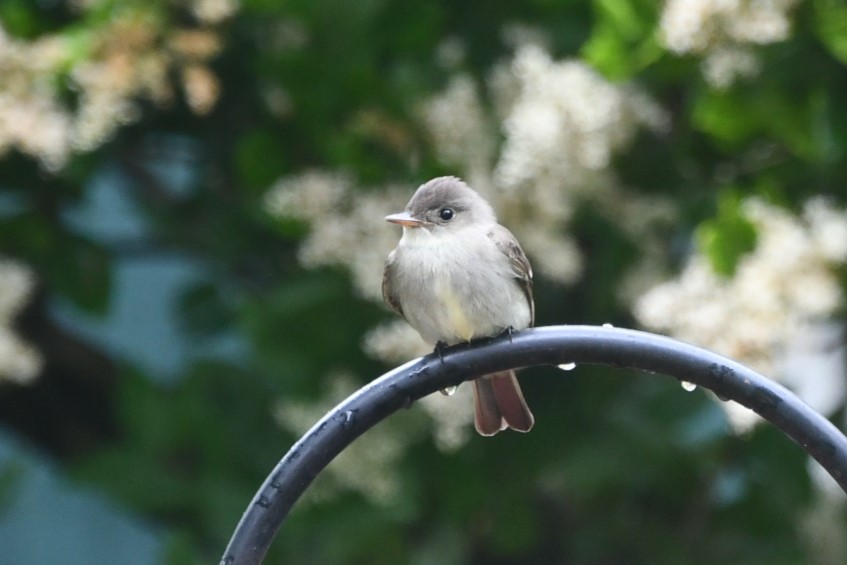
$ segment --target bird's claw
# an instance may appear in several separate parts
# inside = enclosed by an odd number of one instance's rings
[[[438,356],[440,361],[443,363],[444,361],[443,355],[448,346],[445,342],[441,341],[437,341],[435,346],[434,351]]]

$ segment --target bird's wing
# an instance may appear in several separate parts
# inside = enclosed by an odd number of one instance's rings
[[[535,312],[533,294],[532,269],[526,256],[515,236],[504,226],[497,224],[489,231],[488,236],[496,245],[501,252],[508,257],[513,273],[525,295],[530,308],[531,319],[530,326],[534,326]]]
[[[396,274],[396,268],[395,253],[391,252],[386,261],[384,271],[382,285],[382,291],[384,300],[387,305],[401,316],[405,318],[400,302],[396,295],[392,293],[393,288],[389,281],[390,278],[394,278]]]

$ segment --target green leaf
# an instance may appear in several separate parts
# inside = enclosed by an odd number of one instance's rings
[[[0,4],[0,23],[4,31],[13,36],[23,38],[31,38],[37,35],[40,25],[37,17],[33,12],[31,7],[26,0],[6,0]]]
[[[743,214],[741,208],[741,198],[735,190],[729,189],[719,196],[717,215],[713,218],[705,221],[699,226],[696,235],[699,247],[707,257],[715,271],[724,276],[731,277],[734,273],[739,259],[745,254],[753,250],[756,244],[756,231],[754,226]]]
[[[829,163],[837,161],[844,152],[845,126],[843,97],[831,89],[812,83],[802,75],[796,77],[783,77],[778,80],[761,79],[753,83],[739,83],[729,90],[702,89],[696,95],[692,109],[691,120],[695,127],[713,137],[727,149],[736,151],[745,144],[765,138],[781,143],[798,158],[815,163]],[[787,78],[795,79],[788,88]]]
[[[817,36],[834,57],[843,63],[847,64],[847,5],[843,1],[833,0],[817,0],[814,4],[814,28]]]
[[[655,3],[638,0],[625,1],[611,0],[596,0],[594,4],[597,21],[591,36],[582,49],[582,55],[591,65],[612,79],[627,79],[660,58],[663,52],[656,38],[654,31],[657,18],[657,11]]]
[[[743,100],[733,91],[708,91],[696,99],[692,112],[692,121],[695,127],[725,142],[732,143],[742,142],[754,134],[758,126],[755,116],[750,113]]]

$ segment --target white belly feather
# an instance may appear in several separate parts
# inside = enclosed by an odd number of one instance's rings
[[[402,304],[404,316],[426,341],[433,343],[440,341],[450,344],[497,335],[510,326],[518,330],[529,326],[531,313],[527,298],[514,275],[508,257],[500,251],[484,230],[468,230],[461,234],[463,245],[461,249],[449,243],[452,238],[445,239],[422,229],[406,229],[394,256],[397,272],[396,293]]]

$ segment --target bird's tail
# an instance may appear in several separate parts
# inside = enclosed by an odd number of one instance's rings
[[[534,426],[534,417],[527,405],[513,370],[489,374],[474,380],[475,418],[475,428],[482,436],[491,436],[508,427],[521,432],[528,432]]]

